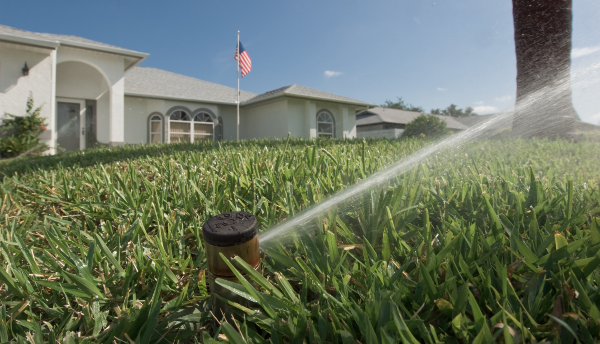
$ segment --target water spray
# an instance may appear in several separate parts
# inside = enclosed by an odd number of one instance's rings
[[[465,144],[475,139],[487,136],[489,129],[501,126],[512,127],[511,133],[513,137],[524,136],[526,137],[539,126],[540,114],[547,110],[539,107],[538,99],[558,99],[566,92],[570,92],[571,84],[566,79],[561,83],[532,92],[525,96],[512,108],[500,113],[481,123],[459,133],[452,135],[418,151],[388,166],[369,177],[331,196],[309,208],[261,233],[261,246],[267,248],[288,243],[299,234],[316,228],[316,220],[331,211],[343,212],[362,202],[361,197],[368,192],[381,187],[414,168],[425,159],[444,150],[456,150]],[[591,73],[600,71],[600,62],[576,71],[572,71],[571,76],[575,87],[579,86],[584,87],[591,82],[587,76]],[[563,121],[558,120],[545,125],[545,129],[552,131],[559,129],[563,125]],[[520,127],[515,128],[512,124],[517,114],[522,117],[518,119]]]
[[[218,215],[211,218],[203,225],[203,235],[208,268],[208,278],[212,299],[213,314],[218,317],[232,313],[230,306],[223,299],[238,303],[247,306],[247,300],[222,287],[215,282],[217,278],[233,282],[240,283],[231,270],[220,255],[221,253],[231,262],[234,257],[238,256],[255,269],[259,269],[260,261],[257,220],[253,215],[243,212],[231,212]]]

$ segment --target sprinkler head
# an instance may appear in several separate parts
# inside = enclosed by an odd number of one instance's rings
[[[203,235],[208,268],[208,279],[212,297],[213,313],[218,317],[222,312],[226,315],[232,312],[227,304],[220,300],[217,295],[223,298],[246,306],[248,301],[217,285],[215,279],[220,278],[239,283],[234,274],[220,256],[220,252],[231,261],[233,257],[238,256],[251,266],[258,270],[260,260],[257,219],[252,215],[244,212],[231,212],[218,215],[211,218],[203,225]]]

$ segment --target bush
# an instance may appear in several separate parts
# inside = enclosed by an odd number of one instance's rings
[[[46,126],[45,119],[40,116],[41,106],[34,109],[34,104],[33,97],[30,95],[27,100],[25,116],[18,116],[5,113],[5,118],[0,126],[0,131],[5,136],[0,138],[0,155],[2,158],[15,157],[25,153],[29,155],[39,155],[49,148],[45,143],[40,143],[39,135],[46,130]]]
[[[423,137],[434,138],[442,136],[451,132],[446,127],[446,122],[433,115],[426,115],[422,114],[410,122],[406,124],[404,132],[402,137]]]

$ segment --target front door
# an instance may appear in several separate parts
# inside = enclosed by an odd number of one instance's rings
[[[56,113],[57,123],[57,137],[58,151],[74,151],[82,149],[85,149],[86,138],[85,127],[86,118],[85,114],[86,110],[85,100],[59,98],[57,101]]]

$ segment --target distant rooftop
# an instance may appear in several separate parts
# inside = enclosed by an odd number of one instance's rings
[[[377,107],[375,108],[369,109],[356,116],[356,125],[359,126],[371,125],[383,123],[406,124],[410,122],[421,114],[420,112],[408,111],[389,108]],[[446,122],[448,129],[463,130],[468,128],[468,126],[458,121],[454,117],[438,115],[433,115]]]
[[[247,103],[253,103],[259,101],[286,95],[295,96],[299,96],[307,98],[317,99],[321,100],[348,103],[365,106],[372,106],[373,104],[342,96],[318,90],[294,84],[294,85],[287,86],[258,95],[244,102]]]

